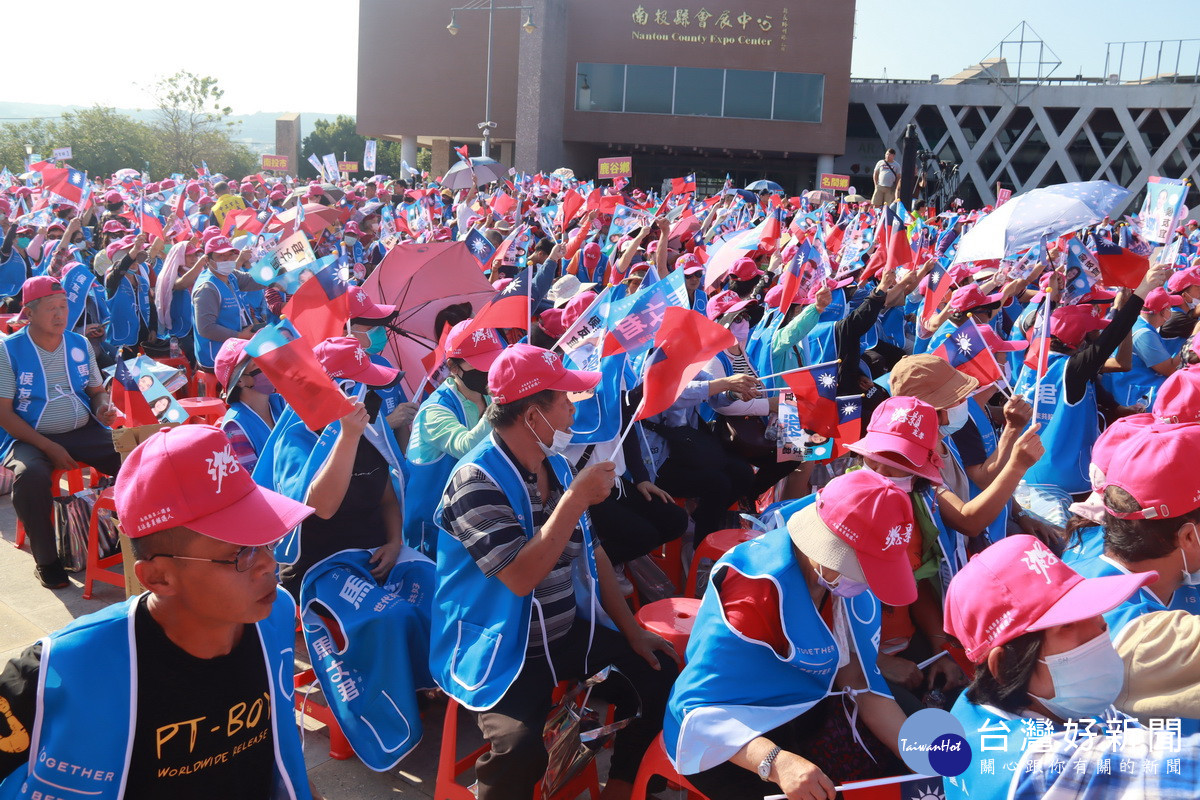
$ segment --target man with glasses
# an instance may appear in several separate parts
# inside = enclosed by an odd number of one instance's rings
[[[0,343],[0,461],[14,473],[12,504],[27,533],[39,582],[53,590],[70,585],[58,556],[52,520],[51,482],[54,470],[73,470],[82,462],[107,475],[116,475],[121,463],[108,429],[118,414],[103,387],[94,352],[85,337],[67,330],[68,306],[66,293],[58,279],[46,275],[26,279],[22,288],[22,315],[29,324]]]
[[[313,509],[256,485],[234,455],[228,439],[214,426],[188,425],[157,432],[128,456],[115,488],[117,512],[137,558],[134,568],[147,593],[77,620],[26,650],[0,673],[0,718],[9,731],[0,750],[0,798],[94,798],[145,797],[198,798],[231,797],[312,799],[291,706],[295,605],[277,585],[273,545]]]

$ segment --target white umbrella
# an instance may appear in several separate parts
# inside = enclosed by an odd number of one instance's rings
[[[1130,190],[1107,181],[1090,181],[1063,184],[1034,190],[1013,198],[997,209],[987,214],[961,238],[953,263],[1002,258],[1039,244],[1043,236],[1054,237],[1100,222],[1107,216],[1111,217],[1133,194]]]
[[[478,156],[470,158],[470,166],[464,161],[460,161],[448,170],[441,182],[441,186],[454,190],[471,188],[473,175],[477,185],[482,186],[488,183],[504,180],[508,173],[508,168],[491,158]]]

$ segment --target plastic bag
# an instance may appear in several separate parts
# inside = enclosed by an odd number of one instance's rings
[[[649,603],[675,596],[676,592],[675,588],[666,574],[648,555],[644,555],[626,562],[625,566],[644,605]]]
[[[88,534],[93,508],[103,487],[85,489],[75,494],[52,498],[54,512],[53,516],[55,537],[59,559],[67,572],[79,572],[86,569]],[[114,511],[106,509],[98,514],[98,558],[103,559],[119,551],[119,531]]]
[[[618,731],[641,716],[641,705],[634,716],[605,725],[600,724],[598,714],[587,705],[593,687],[609,679],[610,675],[619,675],[633,686],[632,682],[614,666],[610,665],[568,691],[551,713],[544,728],[544,741],[548,755],[548,764],[542,784],[543,799],[547,800],[569,784],[596,756]],[[586,689],[581,701],[578,696]]]

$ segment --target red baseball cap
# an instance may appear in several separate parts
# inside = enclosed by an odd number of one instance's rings
[[[836,478],[817,494],[815,502],[792,515],[787,522],[787,529],[794,544],[809,558],[854,580],[867,583],[870,589],[881,602],[895,606],[909,605],[917,599],[917,589],[908,555],[908,546],[916,530],[911,502],[907,494],[884,476],[865,469],[850,472]]]
[[[218,235],[209,239],[204,246],[206,255],[231,252],[238,252],[232,245],[229,239],[224,236]]]
[[[222,387],[229,391],[241,376],[242,372],[251,361],[249,356],[244,353],[248,340],[237,338],[229,338],[222,343],[215,358],[213,371]]]
[[[1002,297],[1002,293],[984,294],[977,284],[972,283],[955,290],[951,298],[949,305],[952,310],[960,312],[966,312],[978,307],[984,306],[999,302]]]
[[[977,327],[982,337],[990,349],[994,352],[1013,352],[1025,349],[1029,346],[1029,342],[1025,340],[1009,340],[1003,339],[990,325],[980,324]]]
[[[136,238],[134,235],[127,235],[119,239],[112,242],[105,248],[106,254],[110,261],[114,259],[116,254],[121,251],[131,249]]]
[[[240,464],[225,433],[214,426],[196,424],[162,429],[133,450],[124,462],[115,484],[115,503],[124,533],[132,539],[181,525],[211,538],[239,546],[258,546],[275,542],[312,513],[314,509],[258,485]]]
[[[751,280],[759,277],[762,273],[754,260],[748,257],[743,257],[735,261],[729,273],[739,281]]]
[[[124,224],[116,220],[110,219],[103,224],[101,231],[103,233],[125,233],[128,229]]]
[[[709,299],[706,308],[707,317],[712,320],[716,320],[725,315],[735,313],[756,301],[752,299],[743,299],[732,290],[726,290]]]
[[[565,329],[570,327],[592,304],[598,297],[597,293],[589,289],[581,291],[572,297],[563,308],[562,322]]]
[[[66,294],[58,279],[50,276],[43,275],[31,277],[25,280],[22,286],[22,305],[27,305],[36,300],[55,294]]]
[[[468,319],[456,324],[447,335],[445,345],[445,354],[447,358],[463,359],[474,369],[485,372],[489,371],[496,360],[503,351],[505,346],[500,340],[492,328],[486,328],[471,330],[472,320]]]
[[[1115,511],[1106,503],[1106,510],[1118,519],[1161,519],[1181,516],[1200,507],[1200,473],[1191,469],[1196,452],[1200,452],[1200,424],[1166,425],[1148,425],[1113,450],[1109,467],[1105,474],[1105,487],[1114,486],[1124,490],[1136,500],[1139,506],[1138,511]]]
[[[394,384],[400,376],[400,372],[395,368],[374,363],[355,337],[333,337],[325,340],[314,347],[313,351],[331,378],[352,380],[374,388],[386,387]]]
[[[601,377],[599,372],[572,370],[566,368],[557,354],[541,348],[526,344],[517,344],[507,347],[493,362],[488,374],[488,390],[493,402],[500,404],[511,403],[545,390],[565,392],[585,392],[594,389]]]
[[[599,244],[595,242],[589,242],[582,247],[582,260],[585,266],[590,270],[594,268],[599,262],[602,255],[602,250]]]
[[[1104,329],[1108,324],[1108,320],[1096,314],[1090,305],[1069,305],[1059,307],[1052,312],[1050,323],[1050,333],[1069,347],[1078,347],[1087,333]]]
[[[865,437],[846,446],[849,450],[925,478],[939,485],[943,483],[941,472],[943,460],[936,450],[940,440],[938,416],[933,406],[917,398],[908,396],[889,397],[874,410]]]
[[[764,297],[764,304],[770,308],[778,308],[782,300],[783,289],[781,284],[778,284],[769,289]]]
[[[1092,471],[1100,473],[1092,479],[1093,489],[1102,490],[1106,482],[1104,477],[1110,469],[1114,453],[1123,445],[1148,427],[1156,423],[1155,415],[1150,413],[1142,413],[1119,418],[1101,432],[1092,448],[1091,457]]]
[[[563,322],[565,309],[561,307],[555,307],[542,312],[538,316],[538,323],[542,329],[546,334],[555,339],[560,338],[566,331],[566,326]]]
[[[1185,369],[1174,372],[1164,380],[1155,396],[1152,411],[1155,421],[1167,423],[1200,422],[1200,370],[1192,369]]]
[[[1157,287],[1150,291],[1144,301],[1142,311],[1144,312],[1159,313],[1166,311],[1172,307],[1186,305],[1186,301],[1182,296],[1170,294],[1162,287]]]
[[[946,631],[959,640],[972,662],[983,663],[990,651],[1024,634],[1092,618],[1111,610],[1158,577],[1156,572],[1132,573],[1086,579],[1064,563],[1048,548],[1033,536],[1020,534],[1007,537],[989,546],[970,560],[950,582],[946,595],[944,624]]]
[[[353,321],[364,323],[370,322],[382,325],[394,318],[399,310],[395,305],[378,304],[371,300],[364,289],[358,287],[350,289],[348,293],[350,317]]]

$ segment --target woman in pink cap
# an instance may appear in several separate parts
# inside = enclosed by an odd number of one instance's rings
[[[947,800],[1067,797],[1085,800],[1118,797],[1194,797],[1200,768],[1200,737],[1172,735],[1166,725],[1157,734],[1112,707],[1125,686],[1125,664],[1115,650],[1103,616],[1158,576],[1154,573],[1127,573],[1084,579],[1035,538],[1018,534],[993,545],[974,558],[951,582],[946,599],[946,628],[963,646],[969,659],[978,665],[971,684],[951,710],[963,727],[954,733],[962,737],[972,753],[964,772],[945,782]]]

